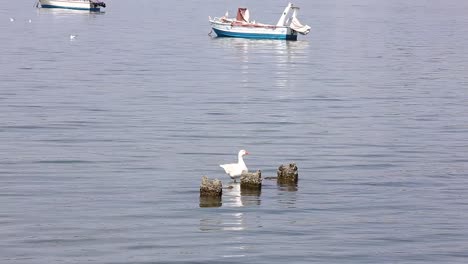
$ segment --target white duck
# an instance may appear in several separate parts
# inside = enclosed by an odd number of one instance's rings
[[[243,156],[250,154],[245,150],[240,150],[238,154],[238,161],[237,163],[225,164],[220,165],[231,178],[236,182],[236,179],[240,177],[243,172],[248,172],[248,169],[243,159]]]

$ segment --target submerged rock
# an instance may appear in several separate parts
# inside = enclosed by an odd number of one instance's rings
[[[222,183],[219,179],[210,180],[207,176],[203,176],[202,178],[202,182],[200,186],[200,196],[203,197],[221,197],[222,195]]]
[[[278,170],[277,171],[277,182],[280,183],[297,183],[298,179],[298,169],[295,163],[291,163],[287,166],[283,165],[279,166]]]

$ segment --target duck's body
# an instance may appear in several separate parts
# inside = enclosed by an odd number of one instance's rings
[[[238,162],[236,163],[224,164],[220,165],[231,178],[235,181],[240,177],[242,173],[248,172],[248,169],[243,159],[243,156],[249,154],[248,152],[244,150],[240,150],[238,154]]]

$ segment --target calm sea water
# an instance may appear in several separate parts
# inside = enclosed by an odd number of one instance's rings
[[[193,1],[109,0],[105,14],[35,9],[33,1],[10,1],[3,3],[0,12],[0,263],[374,263],[466,263],[468,256],[468,2],[424,0],[406,1],[343,0],[295,1],[301,7],[300,20],[313,28],[310,34],[296,42],[209,38],[208,16],[220,16],[228,9],[232,15],[238,6],[249,6],[253,20],[274,24],[286,1]],[[243,147],[252,153],[245,159],[250,170],[262,170],[264,176],[274,176],[279,165],[296,161],[300,178],[298,186],[280,186],[266,179],[260,193],[241,193],[238,185],[224,192],[221,207],[203,207],[198,195],[202,175],[222,179],[225,186],[231,183],[218,164],[235,161],[237,151]],[[70,34],[78,36],[70,42]]]

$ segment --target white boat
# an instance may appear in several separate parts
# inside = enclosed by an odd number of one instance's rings
[[[70,9],[79,10],[100,11],[101,6],[102,7],[106,8],[106,4],[104,2],[97,0],[39,0],[38,2],[42,8],[59,8]]]
[[[225,16],[213,18],[209,17],[209,21],[211,24],[212,29],[218,37],[236,37],[245,38],[268,39],[276,39],[297,40],[298,33],[305,35],[310,32],[310,26],[301,24],[297,18],[299,8],[290,3],[288,3],[276,25],[258,23],[250,20],[250,11],[246,8],[238,8],[238,10],[236,18],[229,18],[227,11]]]

